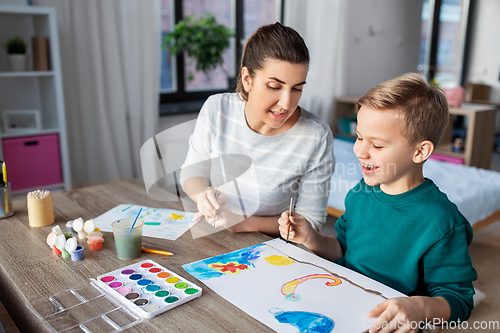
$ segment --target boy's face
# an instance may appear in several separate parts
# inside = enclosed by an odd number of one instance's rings
[[[414,157],[416,153],[416,146],[412,147],[408,144],[408,140],[401,133],[401,120],[397,111],[393,110],[375,110],[362,106],[359,111],[357,117],[357,139],[353,149],[357,157],[362,165],[363,177],[366,183],[371,186],[380,185],[380,187],[386,194],[399,194],[409,190],[423,182],[423,177],[420,164],[414,162]]]

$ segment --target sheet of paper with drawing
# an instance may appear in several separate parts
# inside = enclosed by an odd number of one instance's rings
[[[277,332],[365,332],[375,320],[365,316],[373,307],[388,298],[406,296],[369,278],[312,254],[280,239],[275,239],[258,245],[189,264],[183,265],[184,269],[227,300]]]
[[[144,221],[143,236],[175,240],[190,228],[190,223],[195,213],[185,212],[176,210],[155,208],[128,204],[122,204],[93,219],[97,226],[102,231],[107,231],[112,232],[111,222],[126,218],[135,218],[142,207],[140,218]]]

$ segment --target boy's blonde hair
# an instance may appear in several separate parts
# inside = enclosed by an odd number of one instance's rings
[[[401,130],[403,135],[408,141],[410,145],[423,141],[428,140],[437,146],[449,122],[449,110],[446,96],[442,90],[438,87],[430,85],[421,75],[414,73],[408,73],[401,76],[391,79],[380,84],[373,88],[355,103],[358,111],[363,106],[377,110],[395,110],[399,112],[402,120]]]

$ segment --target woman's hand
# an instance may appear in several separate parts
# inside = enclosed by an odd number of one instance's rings
[[[197,205],[198,211],[193,218],[193,222],[200,220],[204,216],[207,222],[211,219],[213,225],[213,219],[224,204],[227,203],[227,198],[225,194],[210,187],[208,187],[205,191],[199,194],[197,198]]]
[[[289,211],[284,211],[278,220],[279,226],[280,235],[286,240],[287,238],[288,230],[289,226],[290,228],[289,234],[287,239],[296,243],[302,244],[306,243],[311,234],[313,228],[310,222],[302,216],[296,212],[292,212],[292,216],[289,216]]]

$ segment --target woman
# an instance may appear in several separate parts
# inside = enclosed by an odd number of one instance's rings
[[[298,106],[306,80],[309,64],[309,52],[301,36],[294,30],[279,23],[261,26],[247,41],[243,51],[236,93],[227,93],[211,96],[202,107],[193,134],[190,139],[190,148],[181,172],[181,183],[185,192],[197,203],[198,211],[193,221],[205,218],[214,228],[223,226],[234,232],[259,231],[274,236],[279,236],[278,219],[282,212],[288,210],[293,197],[294,218],[305,218],[318,230],[325,221],[330,178],[333,171],[333,137],[329,128],[322,119]]]

